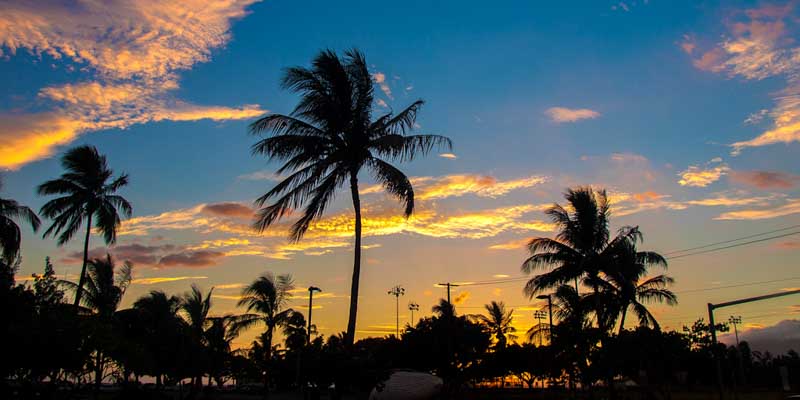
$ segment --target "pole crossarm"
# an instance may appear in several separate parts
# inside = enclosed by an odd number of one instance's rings
[[[796,289],[794,290],[789,290],[781,292],[759,296],[748,298],[731,301],[717,304],[713,304],[709,303],[710,310],[746,303],[763,300],[791,295],[800,293],[800,289]]]

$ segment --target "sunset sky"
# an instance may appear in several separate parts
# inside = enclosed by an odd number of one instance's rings
[[[476,313],[490,300],[502,300],[515,309],[515,326],[526,331],[540,302],[523,297],[520,265],[525,257],[524,243],[532,237],[554,235],[542,209],[563,199],[562,191],[578,184],[608,189],[613,205],[613,228],[638,224],[646,237],[642,248],[676,256],[676,251],[800,224],[800,3],[639,0],[568,2],[403,1],[395,2],[239,0],[111,1],[78,0],[0,2],[0,166],[5,184],[1,195],[38,209],[46,199],[35,196],[35,186],[62,173],[58,158],[69,147],[90,143],[107,155],[112,169],[130,174],[132,183],[121,192],[134,204],[134,218],[124,223],[112,255],[135,263],[135,280],[125,297],[124,307],[154,288],[180,295],[193,283],[214,291],[213,314],[233,313],[240,288],[264,272],[293,273],[299,289],[314,285],[324,289],[315,299],[314,321],[325,336],[345,330],[352,263],[352,207],[346,190],[300,244],[286,242],[289,220],[259,235],[250,229],[252,201],[275,185],[277,164],[249,154],[256,138],[247,134],[247,123],[266,112],[290,113],[298,98],[278,87],[283,68],[307,64],[321,50],[359,48],[366,54],[377,87],[375,113],[401,109],[420,97],[427,102],[418,119],[418,132],[446,135],[455,141],[452,153],[437,153],[402,166],[416,186],[416,216],[404,221],[401,206],[373,185],[366,173],[362,178],[365,236],[357,337],[394,332],[394,298],[386,294],[393,285],[404,285],[400,320],[408,322],[407,302],[419,302],[422,315],[446,292],[436,282],[483,282],[457,288],[453,294],[459,313]],[[677,328],[705,315],[705,304],[800,287],[800,234],[740,247],[670,260],[668,273],[676,279],[678,307],[653,306],[664,327]],[[42,270],[45,256],[51,257],[59,275],[74,278],[80,267],[82,245],[80,237],[62,248],[25,228],[20,280]],[[721,310],[718,319],[741,314],[746,329],[759,330],[799,316],[800,298],[787,298]],[[105,254],[101,237],[94,236],[91,255]],[[304,311],[308,293],[301,289],[293,306]],[[239,346],[252,341],[253,331],[239,339]]]

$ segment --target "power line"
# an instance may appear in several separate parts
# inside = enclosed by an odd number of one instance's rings
[[[676,255],[678,256],[667,257],[668,260],[672,260],[685,257],[713,252],[728,249],[742,246],[750,244],[757,243],[780,238],[789,236],[794,235],[800,234],[800,231],[797,231],[788,233],[755,240],[744,242],[722,247],[699,251],[691,253]]]
[[[749,286],[753,286],[763,284],[775,283],[779,282],[796,280],[800,280],[800,277],[787,277],[787,278],[765,281],[736,284],[724,286],[701,288],[683,290],[679,291],[675,291],[674,293],[679,294],[717,290],[723,289],[734,288]]]
[[[770,231],[768,231],[756,234],[723,241],[717,242],[695,247],[679,250],[670,251],[663,254],[665,256],[669,256],[670,254],[683,253],[687,252],[715,246],[728,243],[736,242],[742,240],[753,238],[770,234],[784,231],[789,230],[796,228],[800,228],[800,224],[795,225]]]

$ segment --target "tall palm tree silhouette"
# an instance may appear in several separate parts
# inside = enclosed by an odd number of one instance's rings
[[[564,196],[568,203],[566,207],[555,204],[545,212],[557,226],[558,232],[555,239],[541,237],[532,239],[528,245],[531,256],[523,262],[521,269],[528,274],[540,268],[550,270],[529,280],[524,288],[525,294],[531,297],[544,290],[555,288],[563,284],[574,281],[575,289],[579,292],[579,280],[585,276],[594,276],[606,269],[612,268],[619,247],[617,243],[636,239],[642,236],[636,227],[624,227],[620,229],[617,236],[611,240],[609,230],[609,204],[605,190],[595,191],[589,187],[580,187],[573,189],[568,189]]]
[[[264,351],[264,366],[267,367],[272,358],[272,341],[275,328],[284,326],[288,321],[294,310],[286,307],[292,296],[294,285],[291,275],[287,274],[276,276],[269,272],[258,278],[243,290],[237,306],[245,306],[248,313],[235,317],[235,330],[239,331],[261,323],[267,328],[262,336]],[[264,374],[265,396],[268,391],[269,375]]]
[[[123,174],[113,179],[113,171],[107,167],[106,157],[98,153],[94,146],[81,146],[69,150],[62,158],[61,163],[66,172],[59,178],[45,182],[38,187],[38,195],[63,195],[50,200],[41,207],[40,214],[52,220],[52,224],[44,233],[44,237],[59,235],[57,241],[59,246],[68,242],[86,220],[86,230],[83,254],[83,262],[74,304],[78,306],[81,302],[82,290],[85,281],[88,258],[88,250],[92,224],[102,233],[106,244],[113,244],[116,240],[116,231],[120,224],[120,212],[126,217],[130,217],[132,210],[130,203],[116,192],[128,183],[128,174]]]
[[[504,302],[499,302],[493,301],[489,304],[484,305],[487,315],[479,314],[474,317],[486,327],[491,334],[496,338],[495,349],[502,349],[506,347],[509,339],[513,340],[517,338],[513,333],[517,330],[512,326],[513,318],[513,310],[506,311]]]
[[[188,324],[193,337],[200,344],[205,345],[207,344],[205,332],[206,328],[211,322],[209,315],[211,307],[211,296],[213,292],[213,288],[204,296],[200,289],[196,284],[192,284],[191,289],[188,293],[184,294],[181,300],[180,309]],[[202,387],[202,374],[193,378],[193,387]]]
[[[21,243],[21,231],[16,220],[24,220],[30,225],[34,232],[38,230],[40,221],[36,213],[29,208],[20,204],[16,201],[11,199],[0,198],[0,256],[4,264],[11,266],[19,254]],[[0,190],[3,186],[2,179],[0,179]]]
[[[295,67],[287,69],[282,81],[282,87],[301,94],[301,100],[290,115],[272,114],[259,119],[250,125],[250,133],[257,134],[267,131],[272,134],[253,145],[252,152],[285,162],[276,172],[290,175],[255,201],[259,208],[254,227],[261,232],[295,209],[305,206],[301,217],[293,224],[290,235],[291,241],[299,241],[314,221],[322,216],[326,208],[333,199],[338,188],[349,183],[354,210],[355,230],[354,261],[346,342],[351,345],[355,335],[361,261],[362,220],[358,176],[361,169],[368,169],[387,191],[405,204],[404,215],[409,217],[414,209],[414,193],[411,183],[405,174],[385,160],[410,161],[417,155],[425,155],[437,146],[453,147],[449,138],[436,135],[406,135],[414,126],[417,114],[424,102],[419,99],[397,114],[389,112],[372,121],[373,103],[373,82],[363,54],[356,50],[347,51],[342,58],[330,50],[321,52],[313,61],[311,68]],[[274,203],[264,207],[274,197]]]
[[[89,260],[87,278],[83,287],[70,281],[61,281],[60,283],[68,288],[77,292],[83,292],[82,297],[76,294],[76,298],[80,298],[82,305],[92,312],[95,322],[96,335],[104,339],[98,341],[95,337],[96,346],[95,363],[95,390],[98,390],[103,378],[105,360],[104,347],[108,338],[117,310],[125,293],[132,280],[132,271],[133,265],[129,262],[125,262],[121,268],[115,272],[116,266],[111,256],[107,254],[105,258],[100,258]]]
[[[656,252],[637,251],[635,241],[626,241],[619,244],[620,248],[617,252],[618,256],[613,269],[605,271],[601,276],[587,277],[586,282],[590,286],[599,288],[598,292],[588,296],[591,302],[609,311],[604,313],[598,313],[598,318],[605,318],[604,322],[599,320],[601,326],[608,330],[619,320],[619,333],[623,331],[627,313],[629,308],[638,319],[641,326],[652,326],[658,329],[659,325],[656,319],[647,308],[645,304],[654,302],[672,305],[677,305],[677,296],[667,288],[675,281],[670,277],[663,274],[647,278],[648,269],[652,266],[667,268],[666,259]]]

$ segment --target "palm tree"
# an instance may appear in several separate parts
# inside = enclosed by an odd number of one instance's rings
[[[237,306],[246,306],[248,313],[235,317],[235,331],[239,331],[262,323],[267,329],[262,336],[264,353],[264,367],[268,365],[272,356],[272,346],[273,334],[276,327],[284,326],[288,321],[294,310],[285,307],[291,299],[294,283],[291,275],[287,274],[276,276],[269,272],[263,275],[244,288]],[[266,395],[268,389],[268,375],[264,374]]]
[[[618,318],[620,323],[619,332],[623,331],[627,313],[629,309],[637,316],[640,326],[652,326],[658,330],[660,325],[644,304],[656,302],[671,305],[677,305],[677,296],[667,288],[675,282],[671,277],[662,274],[645,279],[650,266],[667,268],[666,259],[658,253],[637,251],[635,241],[626,241],[619,244],[623,249],[617,252],[619,256],[615,263],[615,269],[606,272],[600,276],[587,278],[587,285],[600,288],[598,292],[589,296],[595,304],[599,305],[608,312],[599,314],[597,319],[606,318],[600,325],[607,330],[614,326]]]
[[[615,238],[610,241],[609,226],[609,204],[605,190],[595,191],[589,187],[579,187],[574,189],[568,189],[564,196],[569,206],[555,204],[545,212],[557,226],[558,232],[555,239],[541,237],[532,239],[528,245],[531,256],[523,262],[521,269],[524,273],[531,273],[536,270],[549,268],[548,272],[535,276],[528,281],[525,287],[525,294],[531,297],[544,290],[554,288],[566,283],[574,281],[576,291],[578,291],[578,281],[585,276],[595,276],[611,266],[616,256],[613,252],[618,249],[617,242],[635,240],[642,236],[636,227],[622,227]]]
[[[204,333],[206,343],[209,354],[209,376],[214,378],[220,388],[223,385],[222,376],[226,363],[230,360],[231,354],[231,342],[235,339],[238,334],[233,325],[234,317],[228,315],[220,317],[209,317],[210,324]]]
[[[283,333],[285,340],[286,349],[290,351],[300,350],[305,346],[308,341],[307,323],[303,314],[299,312],[293,312],[286,322],[283,327]],[[312,325],[312,332],[314,328]]]
[[[358,176],[361,169],[368,169],[387,191],[404,203],[404,216],[409,217],[414,211],[414,192],[410,181],[404,173],[385,160],[411,161],[418,155],[425,155],[437,146],[451,148],[452,144],[449,138],[436,135],[406,135],[414,126],[417,114],[424,102],[419,99],[397,114],[389,112],[372,121],[373,103],[373,82],[363,54],[356,50],[347,51],[343,58],[328,50],[320,53],[314,60],[311,68],[297,67],[289,68],[283,77],[282,87],[301,94],[301,100],[290,115],[270,114],[250,124],[250,133],[257,134],[267,131],[272,133],[254,145],[251,151],[285,163],[276,172],[290,175],[254,202],[260,207],[253,227],[262,232],[295,209],[305,206],[301,217],[291,226],[290,241],[299,241],[314,221],[322,216],[326,208],[333,199],[338,188],[349,183],[354,210],[355,224],[354,261],[346,342],[352,344],[355,332],[361,261],[361,239],[362,231]],[[263,206],[274,197],[274,203]]]
[[[19,254],[21,243],[21,232],[16,220],[24,220],[29,223],[34,232],[38,230],[40,223],[38,216],[29,208],[19,204],[16,200],[0,198],[0,255],[2,263],[8,266],[13,265],[15,260]],[[3,185],[2,180],[0,180],[0,190]]]
[[[175,364],[174,360],[170,360],[178,351],[174,348],[179,342],[181,335],[181,329],[186,326],[178,314],[181,308],[181,298],[176,296],[168,296],[164,291],[153,290],[148,295],[141,297],[134,302],[133,307],[139,314],[140,318],[139,323],[144,332],[141,338],[148,349],[149,353],[154,359],[152,365],[152,373],[156,378],[156,386],[160,389],[162,382],[162,377],[169,366]]]
[[[447,301],[447,300],[442,298],[439,302],[432,307],[432,312],[438,314],[442,318],[453,318],[456,314],[455,307],[452,303]]]
[[[84,286],[82,287],[70,281],[60,281],[61,284],[77,292],[83,292],[83,296],[75,296],[81,299],[82,305],[92,312],[95,318],[98,336],[95,340],[98,345],[95,356],[95,389],[98,390],[103,378],[105,352],[103,348],[110,344],[106,342],[114,339],[109,338],[110,326],[113,322],[117,310],[126,291],[131,282],[133,265],[126,261],[120,269],[115,274],[115,264],[111,256],[107,254],[105,258],[100,258],[89,260],[87,278]]]
[[[513,333],[517,330],[512,326],[513,316],[513,309],[507,312],[506,311],[504,302],[500,302],[492,301],[491,303],[484,306],[488,315],[477,314],[473,317],[484,325],[491,334],[495,337],[496,341],[495,349],[504,349],[509,339],[513,340],[517,338]]]
[[[102,233],[106,244],[113,244],[116,240],[116,231],[120,224],[120,212],[126,217],[130,217],[132,210],[130,203],[116,192],[128,183],[128,174],[123,174],[113,180],[113,171],[107,167],[106,157],[99,154],[94,146],[81,146],[69,150],[62,158],[61,163],[66,172],[59,178],[45,182],[38,187],[38,195],[63,195],[47,202],[41,207],[40,214],[52,220],[52,224],[44,233],[44,237],[59,235],[57,241],[59,247],[68,242],[80,228],[84,220],[86,221],[86,231],[84,245],[83,264],[74,303],[77,307],[81,303],[82,289],[85,283],[89,243],[93,220],[95,228]]]
[[[213,288],[204,296],[200,289],[196,284],[192,284],[190,292],[184,294],[180,305],[180,309],[188,323],[193,336],[198,344],[205,345],[205,331],[206,327],[210,322],[208,315],[211,307],[211,297]],[[195,387],[202,387],[202,374],[193,378]]]

